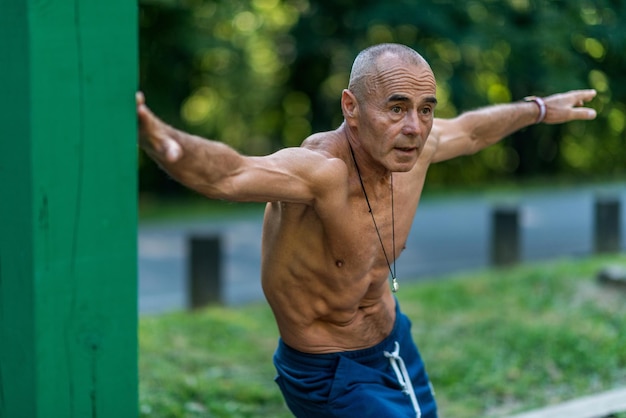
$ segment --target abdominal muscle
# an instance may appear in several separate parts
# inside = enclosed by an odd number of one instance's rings
[[[355,302],[351,307],[346,304],[340,308],[332,305],[321,297],[295,293],[279,295],[266,291],[266,295],[275,316],[281,337],[284,343],[299,351],[309,353],[325,353],[358,350],[372,347],[388,336],[393,328],[395,317],[395,301],[389,293],[372,300],[363,299]]]
[[[395,312],[393,308],[389,309],[382,302],[370,307],[358,307],[348,324],[338,324],[321,318],[314,321],[302,335],[292,341],[289,340],[290,334],[286,333],[285,343],[300,351],[314,353],[340,352],[364,349],[374,346],[388,336],[392,329],[395,318]]]
[[[384,259],[372,255],[381,251],[377,245],[360,246],[360,250],[348,250],[340,260],[328,251],[328,244],[316,239],[310,233],[307,239],[296,242],[276,236],[272,237],[271,227],[269,233],[264,235],[264,248],[262,272],[262,284],[265,295],[274,313],[281,337],[285,344],[299,351],[309,353],[324,353],[357,350],[372,347],[389,335],[395,322],[395,300],[391,294],[387,278],[388,268]]]
[[[346,201],[325,210],[301,204],[275,202],[268,204],[265,214],[262,245],[262,284],[265,295],[273,311],[281,337],[285,344],[299,351],[309,353],[323,353],[358,350],[371,347],[379,343],[391,333],[395,320],[395,301],[388,282],[389,265],[381,247],[381,242],[392,244],[392,221],[390,211],[382,210],[384,205],[374,206],[378,225],[375,229],[359,184],[355,183]],[[405,196],[414,196],[408,193],[396,193],[399,209],[395,215],[395,250],[391,253],[399,255],[405,243],[416,204],[416,200],[410,200]]]

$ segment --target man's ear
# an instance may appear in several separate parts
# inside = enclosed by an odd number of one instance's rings
[[[353,93],[349,89],[344,89],[342,93],[341,102],[342,110],[345,120],[350,124],[354,121],[358,115],[358,103]]]

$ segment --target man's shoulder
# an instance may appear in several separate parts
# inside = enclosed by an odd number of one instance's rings
[[[316,185],[316,188],[319,194],[327,196],[328,191],[339,192],[347,187],[347,180],[348,176],[347,167],[345,162],[349,152],[344,134],[339,130],[335,130],[313,134],[303,141],[300,148],[306,152],[310,157],[314,154],[313,158],[309,158],[307,164],[310,177]]]
[[[302,142],[301,147],[324,154],[329,158],[341,158],[345,150],[347,143],[342,133],[338,130],[321,132],[311,135]]]

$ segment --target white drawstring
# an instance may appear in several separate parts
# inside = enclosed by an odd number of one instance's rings
[[[395,349],[393,353],[385,351],[384,353],[385,357],[389,358],[392,367],[398,379],[399,383],[402,388],[403,393],[407,394],[410,398],[416,413],[416,418],[421,418],[421,411],[416,397],[408,371],[403,360],[399,355],[400,347],[397,341],[395,343]]]

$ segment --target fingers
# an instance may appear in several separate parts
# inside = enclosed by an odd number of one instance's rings
[[[589,89],[585,90],[580,90],[575,92],[578,99],[578,100],[576,104],[578,106],[583,106],[585,102],[588,102],[592,100],[597,95],[597,91],[594,89]]]
[[[596,119],[597,113],[594,109],[588,108],[584,108],[585,103],[590,101],[597,96],[597,91],[594,89],[588,89],[584,90],[577,91],[577,102],[573,105],[576,106],[572,110],[574,114],[575,119],[587,120]]]
[[[145,129],[145,125],[150,122],[148,121],[150,115],[146,105],[145,104],[145,97],[142,92],[138,91],[135,95],[137,109],[136,109],[139,122],[139,129],[140,135]]]
[[[179,160],[183,154],[183,150],[179,143],[172,139],[169,127],[165,124],[155,115],[151,111],[145,103],[145,95],[141,92],[137,92],[135,96],[137,107],[137,113],[139,124],[139,138],[141,147],[155,158],[169,163],[173,163]]]
[[[145,105],[145,97],[143,93],[144,92],[139,91],[135,93],[136,102],[137,106],[144,105]]]
[[[597,113],[594,109],[588,108],[578,107],[572,109],[572,113],[574,117],[574,119],[587,120],[591,120],[596,118],[597,114]]]
[[[157,118],[150,110],[145,103],[145,97],[142,92],[136,92],[137,113],[140,124],[140,128],[142,131],[146,130],[150,130],[156,123]]]
[[[585,101],[588,101],[592,99],[597,95],[597,91],[594,89],[589,89],[583,91],[585,95],[586,96]]]
[[[585,107],[587,102],[589,102],[596,97],[597,93],[595,89],[588,89],[584,90],[575,90],[563,93],[554,94],[545,98],[548,111],[544,122],[550,124],[555,124],[562,123],[573,120],[591,120],[596,118],[597,114],[596,110],[589,107]]]

